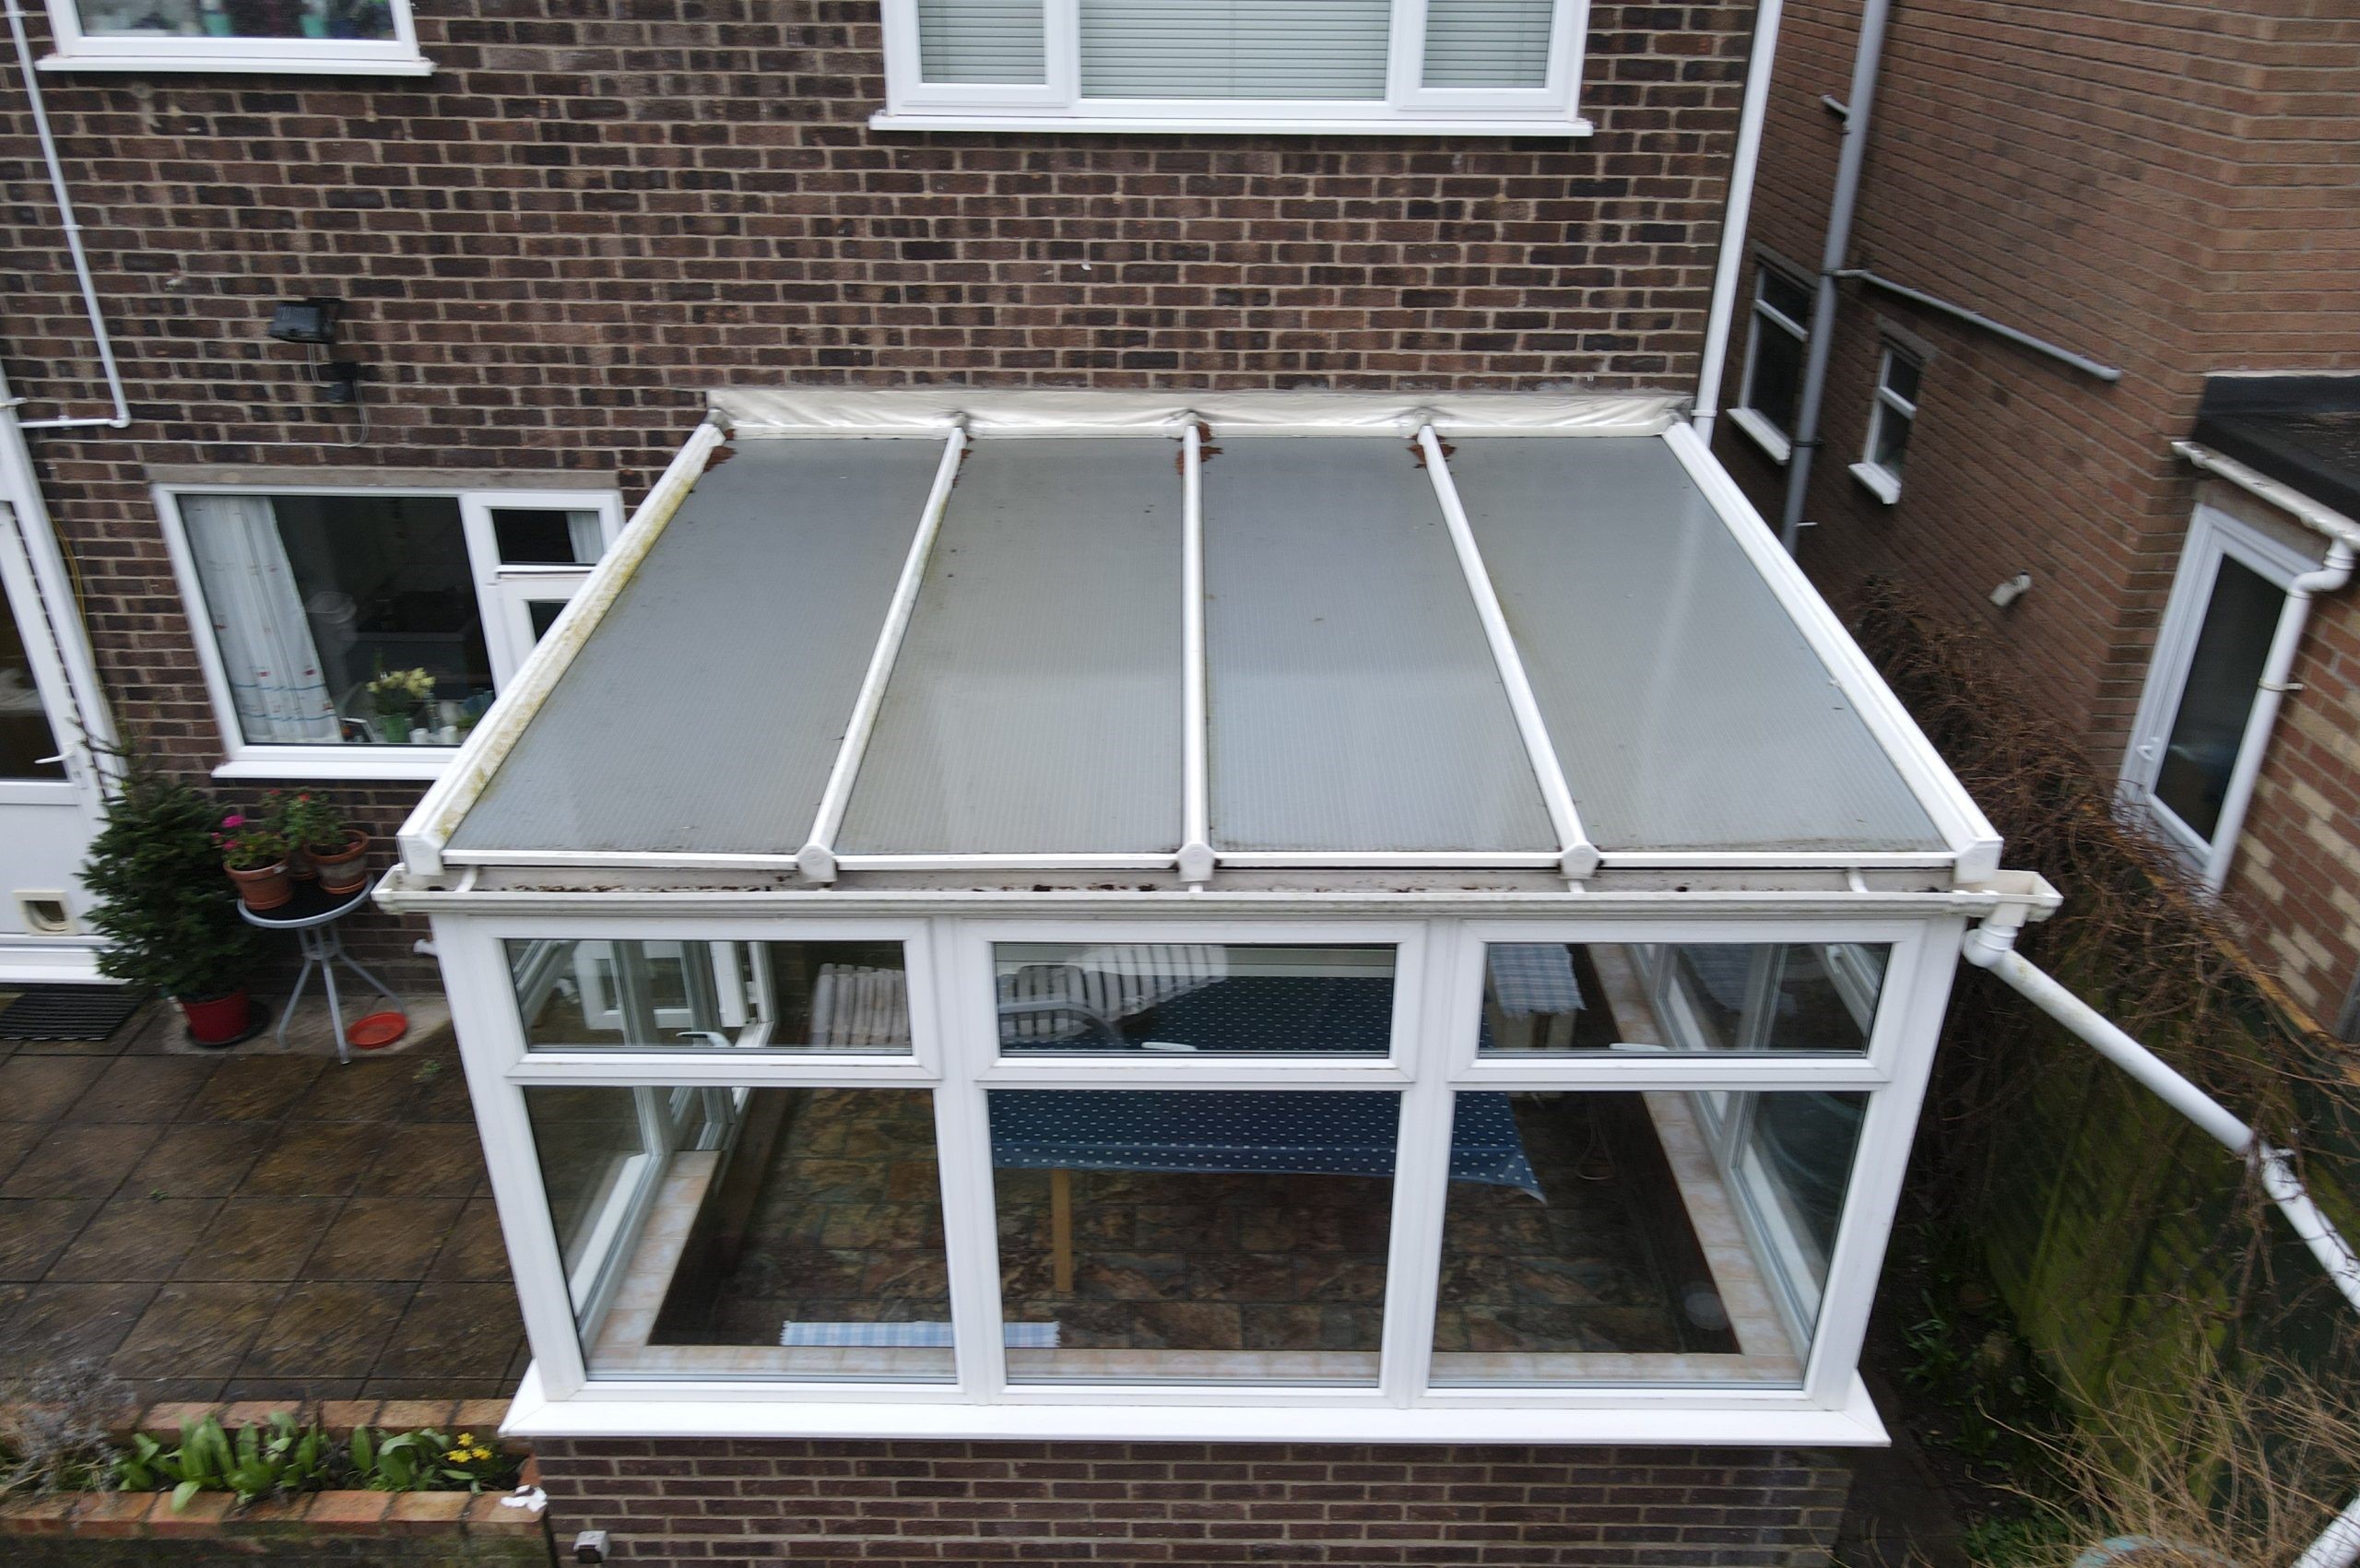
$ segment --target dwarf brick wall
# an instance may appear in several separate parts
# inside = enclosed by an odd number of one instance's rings
[[[2205,374],[2219,371],[2360,370],[2360,197],[2348,174],[2360,106],[2334,82],[2356,39],[2349,10],[2293,0],[2191,6],[2105,0],[2023,8],[1965,0],[1914,0],[1894,13],[1850,261],[2126,370],[2114,386],[1858,284],[1846,284],[1800,556],[1839,607],[1865,573],[1894,576],[1941,615],[1993,628],[2022,684],[2047,694],[2104,770],[2117,767],[2195,499],[2198,476],[2168,449],[2190,430]],[[2360,595],[2322,603],[2251,818],[2229,894],[2252,925],[2251,949],[2307,1007],[2330,1019],[2360,957],[2353,749],[2329,740],[2360,703],[2359,671],[2340,654],[2360,639]],[[1791,260],[1817,265],[1841,125],[1818,100],[1847,93],[1858,7],[1846,0],[1804,0],[1787,10],[1752,236]],[[1930,346],[1903,501],[1883,506],[1845,471],[1861,454],[1882,330],[1890,323]],[[1732,472],[1775,519],[1785,475],[1727,421],[1715,444]],[[2028,570],[2036,587],[2005,612],[1987,603],[1993,585]],[[1736,399],[1743,323],[1724,395]]]
[[[190,772],[210,768],[221,749],[147,486],[151,465],[198,463],[573,470],[615,475],[633,501],[695,422],[708,385],[805,381],[1407,388],[1686,385],[1695,374],[1752,6],[1595,5],[1582,102],[1599,133],[1582,143],[1384,136],[1241,137],[871,133],[884,90],[877,0],[667,0],[585,8],[558,0],[416,0],[428,79],[44,74],[46,91],[137,418],[126,432],[36,434],[37,463],[80,580],[101,670],[122,716]],[[28,418],[100,411],[101,383],[19,90],[0,92],[0,355]],[[303,350],[264,337],[268,301],[319,292],[348,300],[347,351],[371,366],[369,434],[306,385]],[[387,787],[348,796],[372,827],[392,828],[419,792]],[[353,938],[363,952],[397,959],[416,932]]]
[[[577,1527],[611,1531],[617,1563],[719,1565],[787,1561],[870,1568],[1013,1562],[1056,1563],[1550,1564],[1552,1568],[1815,1568],[1825,1563],[1850,1480],[1843,1457],[1823,1451],[1074,1444],[583,1441],[535,1443],[564,1549]]]

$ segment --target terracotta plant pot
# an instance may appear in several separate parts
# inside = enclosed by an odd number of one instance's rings
[[[222,996],[200,998],[176,998],[193,1040],[200,1045],[219,1045],[234,1043],[253,1032],[253,1008],[248,991],[240,989]]]
[[[270,866],[254,869],[224,868],[247,907],[257,912],[271,910],[285,904],[294,896],[287,863],[283,860]]]
[[[346,845],[338,851],[306,850],[306,855],[317,872],[322,891],[330,895],[348,894],[357,890],[366,881],[368,874],[366,856],[372,842],[370,835],[356,831],[349,834]]]

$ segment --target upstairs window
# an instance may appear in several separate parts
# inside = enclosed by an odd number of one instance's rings
[[[1740,402],[1731,411],[1732,420],[1781,464],[1789,457],[1798,412],[1812,306],[1811,289],[1800,279],[1764,261],[1757,268],[1755,295]]]
[[[418,52],[408,0],[52,0],[50,10],[58,51],[42,64],[53,68],[420,75],[432,69]]]
[[[873,123],[882,128],[1151,129],[1174,126],[1268,131],[1415,129],[1465,135],[1581,135],[1589,129],[1575,112],[1583,7],[1567,0],[884,0],[891,104]]]
[[[1906,350],[1889,344],[1882,349],[1874,399],[1870,410],[1861,461],[1851,466],[1852,475],[1888,505],[1897,501],[1901,493],[1904,465],[1916,418],[1922,367],[1919,360]]]

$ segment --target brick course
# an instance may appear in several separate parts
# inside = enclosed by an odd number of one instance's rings
[[[610,1530],[616,1562],[712,1565],[790,1561],[837,1567],[998,1562],[1548,1564],[1552,1567],[1815,1568],[1823,1563],[1849,1485],[1848,1462],[1828,1451],[1040,1443],[536,1440],[543,1480],[564,1527]]]

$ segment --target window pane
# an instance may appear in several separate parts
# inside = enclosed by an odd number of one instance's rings
[[[391,41],[395,33],[389,0],[77,0],[82,30],[94,36],[151,35],[159,37],[358,40]]]
[[[60,781],[66,777],[61,761],[48,760],[60,751],[29,662],[18,622],[4,598],[0,598],[0,778]]]
[[[1043,0],[917,0],[921,78],[929,83],[1038,84],[1045,81]]]
[[[1084,98],[1114,98],[1382,100],[1386,96],[1391,0],[1080,0],[1080,78]]]
[[[252,744],[451,744],[493,700],[492,678],[457,501],[450,497],[191,495],[179,503],[242,735]]]
[[[1758,299],[1781,313],[1799,327],[1808,331],[1813,302],[1811,289],[1781,273],[1764,266],[1758,273]]]
[[[506,948],[527,1044],[530,1049],[756,1049],[907,1055],[912,1049],[904,956],[899,942],[766,942],[551,939],[510,939]]]
[[[1920,381],[1920,367],[1916,361],[1896,351],[1888,351],[1885,359],[1883,383],[1887,388],[1912,404],[1917,403]]]
[[[599,515],[594,509],[494,508],[490,511],[500,562],[504,565],[593,565],[602,554],[604,540]]]
[[[1800,1385],[1867,1098],[1859,1093],[1461,1092],[1454,1108],[1452,1177],[1446,1203],[1433,1381],[1446,1385],[1719,1381]],[[1502,1146],[1513,1146],[1523,1179],[1503,1181],[1496,1173]]]
[[[1000,1048],[1009,1054],[1061,1052],[1255,1053],[1384,1055],[1390,1049],[1395,951],[1390,946],[1299,946],[1168,943],[1001,943],[994,948]]]
[[[1399,1096],[1375,1092],[992,1091],[989,1102],[1010,1378],[1025,1381],[1141,1380],[1375,1383],[1380,1350]]]
[[[1791,434],[1796,426],[1798,396],[1806,345],[1776,324],[1757,318],[1754,329],[1754,348],[1743,405],[1764,418],[1782,433]]]
[[[1775,1051],[1858,1054],[1867,1049],[1890,951],[1883,944],[1621,944],[1497,943],[1487,945],[1479,1047],[1485,1055],[1534,1052],[1629,1051]]]
[[[924,1090],[530,1086],[524,1092],[590,1375],[949,1381],[954,1363],[931,1094]]]
[[[1870,463],[1896,475],[1902,471],[1914,421],[1910,417],[1889,406],[1880,404],[1875,416],[1875,438],[1870,456]]]
[[[2283,592],[2236,560],[2223,556],[2154,787],[2154,796],[2201,838],[2212,839],[2284,598]]]
[[[1555,0],[1428,0],[1422,83],[1426,88],[1544,88]]]
[[[547,635],[570,601],[564,600],[534,600],[527,604],[527,614],[532,638],[536,643]]]

